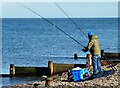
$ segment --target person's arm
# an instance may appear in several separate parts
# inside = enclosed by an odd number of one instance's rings
[[[90,50],[93,45],[94,41],[95,40],[91,39],[86,48],[85,46],[82,50],[84,52],[88,52],[86,51]]]
[[[95,40],[91,39],[87,46],[87,49],[90,50],[94,43],[94,41]]]

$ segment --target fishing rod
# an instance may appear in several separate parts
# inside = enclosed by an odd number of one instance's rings
[[[42,16],[33,10],[24,5],[20,4],[18,4],[25,8],[34,13],[40,17],[53,26],[62,32],[66,35],[77,43],[81,45],[82,47],[86,47],[83,45],[71,36],[60,28],[47,19]]]
[[[73,21],[63,9],[56,3],[54,4],[65,14],[76,27],[84,34],[82,35],[86,35],[84,36],[88,38],[87,36],[77,24]]]

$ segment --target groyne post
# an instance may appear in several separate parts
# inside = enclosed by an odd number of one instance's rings
[[[77,53],[74,53],[74,59],[78,59],[78,57]]]
[[[104,50],[101,50],[101,58],[104,58],[105,55]]]
[[[48,61],[48,74],[50,77],[53,76],[53,62],[52,61]]]
[[[13,77],[15,76],[15,68],[14,64],[10,64],[10,76]]]
[[[52,79],[53,73],[53,62],[52,61],[48,61],[48,73],[49,77],[47,79],[45,83],[45,86],[53,86],[53,77]]]

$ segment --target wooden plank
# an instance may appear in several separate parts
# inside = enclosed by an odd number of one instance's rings
[[[53,63],[53,73],[55,74],[68,71],[68,68],[73,68],[77,67],[86,68],[88,66],[85,64],[63,64]]]
[[[110,58],[114,58],[112,59],[116,58],[120,59],[120,53],[116,53],[108,52],[104,52],[104,50],[101,50],[101,57],[104,58],[105,57],[109,59]]]
[[[53,70],[54,74],[55,74],[67,71],[69,67],[70,68],[74,68],[74,64],[61,64],[53,63]]]
[[[120,59],[120,53],[111,53],[105,52],[105,57],[110,58],[116,58]]]
[[[15,76],[35,76],[48,75],[48,68],[46,67],[15,67]]]

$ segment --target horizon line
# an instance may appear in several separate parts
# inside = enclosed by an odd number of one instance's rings
[[[73,20],[74,18],[120,18],[120,17],[71,17]],[[56,17],[56,19],[61,19],[64,18],[64,19],[68,17]],[[31,17],[32,19],[43,19],[43,18],[39,18],[39,17],[38,18],[37,17],[34,18],[33,17]],[[6,17],[6,18],[0,18],[0,19],[13,19],[8,17],[8,18]],[[48,19],[55,19],[55,18],[50,18],[50,17],[43,17]],[[15,17],[15,18],[17,18],[17,19],[23,19],[23,18],[20,17],[20,18],[18,17],[19,18]],[[30,19],[30,18],[24,18],[24,19]],[[13,18],[14,19],[14,18]]]

